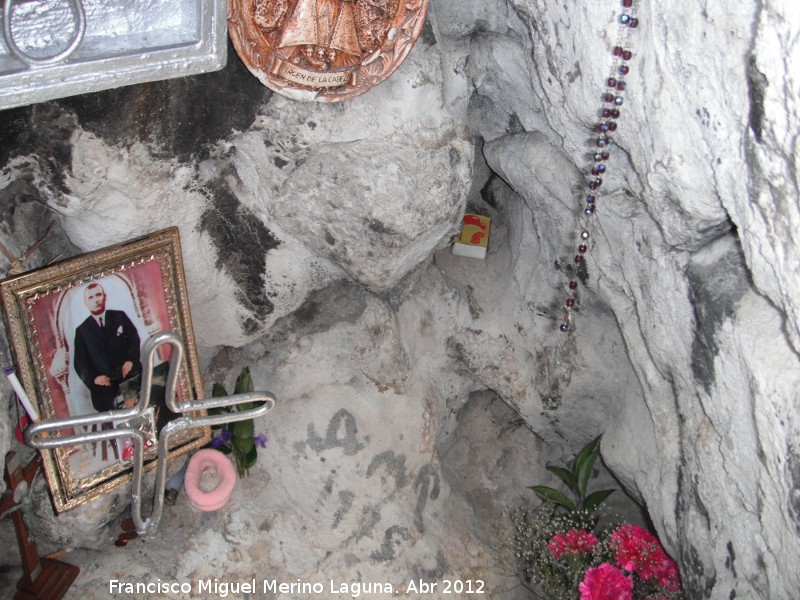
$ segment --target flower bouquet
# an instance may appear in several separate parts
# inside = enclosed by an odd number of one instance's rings
[[[574,468],[547,467],[564,482],[575,497],[574,501],[555,489],[542,486],[531,487],[546,503],[536,508],[519,508],[511,514],[514,531],[514,547],[522,581],[534,593],[549,600],[675,600],[683,598],[677,565],[666,553],[656,537],[646,529],[632,524],[613,525],[598,528],[597,508],[612,491],[608,490],[587,494],[588,475],[598,454],[598,438],[585,447],[576,459]]]
[[[211,447],[233,456],[240,479],[246,477],[257,459],[257,447],[266,448],[267,438],[263,433],[255,434],[253,418],[211,427],[217,433],[210,443]],[[248,393],[254,390],[253,382],[248,368],[244,367],[236,380],[234,394]],[[252,408],[252,403],[244,403],[238,405],[209,410],[209,415],[248,410]],[[212,390],[212,397],[221,397],[229,395],[220,383],[215,383]]]

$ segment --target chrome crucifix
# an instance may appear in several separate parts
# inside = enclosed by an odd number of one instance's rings
[[[162,332],[153,335],[144,342],[142,350],[144,357],[141,396],[137,405],[131,408],[106,412],[101,414],[64,418],[52,418],[30,425],[25,432],[26,444],[38,449],[52,449],[67,446],[126,438],[132,438],[134,446],[131,506],[131,516],[140,536],[150,535],[158,528],[163,508],[169,438],[182,430],[218,425],[260,417],[267,414],[275,406],[275,398],[271,393],[259,391],[223,397],[176,403],[176,386],[184,352],[183,340],[175,332]],[[158,454],[153,508],[149,518],[143,519],[141,512],[141,491],[144,460],[145,433],[135,428],[105,429],[66,436],[50,437],[48,433],[67,428],[85,428],[93,425],[114,424],[118,426],[142,417],[149,406],[155,354],[158,347],[166,343],[176,348],[171,359],[166,385],[165,403],[172,412],[183,415],[167,423],[161,430],[158,437]],[[261,402],[260,406],[247,410],[211,416],[195,416],[191,414],[216,408]]]

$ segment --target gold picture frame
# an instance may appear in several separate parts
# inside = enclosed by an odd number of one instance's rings
[[[178,229],[173,227],[0,281],[0,297],[11,349],[23,388],[38,409],[42,419],[72,417],[132,406],[138,401],[137,379],[141,380],[140,345],[152,334],[169,329],[184,339],[185,358],[179,372],[177,391],[179,404],[204,397],[189,309]],[[113,442],[96,442],[41,451],[48,484],[56,511],[66,511],[109,492],[131,480],[132,467],[125,437]],[[136,426],[146,433],[145,470],[155,468],[156,440],[159,428],[177,416],[164,405],[163,385],[173,348],[165,345],[158,349],[151,394],[151,422]],[[168,456],[170,461],[210,442],[210,427],[187,430],[172,437]],[[63,435],[78,433],[69,428]]]

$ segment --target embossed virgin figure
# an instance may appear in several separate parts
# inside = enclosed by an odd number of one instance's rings
[[[307,91],[313,100],[336,100],[361,93],[390,74],[404,58],[422,28],[427,0],[404,2],[397,0],[230,0],[229,27],[234,45],[243,61],[253,73],[269,87],[281,93],[291,90]],[[362,68],[374,62],[378,63],[369,68]]]

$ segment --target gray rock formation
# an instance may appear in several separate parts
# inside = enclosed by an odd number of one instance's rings
[[[92,549],[114,535],[104,524],[124,510],[124,493],[104,500],[111,514],[85,509],[55,520],[40,503],[42,543],[73,540],[86,575],[75,597],[103,593],[114,572],[176,581],[209,577],[247,579],[255,572],[280,581],[387,581],[398,587],[413,579],[482,578],[495,598],[525,597],[496,548],[505,535],[502,508],[533,499],[526,485],[548,482],[544,464],[563,461],[601,431],[603,458],[631,495],[644,505],[667,550],[677,559],[690,598],[791,598],[800,595],[800,427],[796,416],[800,378],[800,306],[797,135],[798,10],[787,0],[730,6],[718,1],[691,9],[676,1],[637,3],[641,26],[627,38],[634,55],[615,145],[593,219],[585,269],[572,267],[589,162],[587,155],[618,32],[618,3],[555,4],[530,0],[431,0],[428,29],[393,78],[352,102],[334,105],[297,104],[266,92],[233,60],[221,74],[131,88],[2,113],[0,192],[3,207],[16,207],[27,197],[42,217],[3,217],[2,240],[20,252],[34,241],[25,224],[55,218],[63,238],[41,248],[38,264],[63,251],[91,250],[174,223],[181,228],[194,324],[206,382],[226,381],[247,363],[258,385],[278,395],[279,407],[257,426],[271,439],[252,474],[218,515],[198,515],[184,503],[164,519],[163,536],[133,561]],[[486,261],[454,257],[446,247],[465,207],[494,219]],[[572,333],[558,332],[568,278],[581,279]],[[11,446],[7,429],[0,425],[0,449]]]

